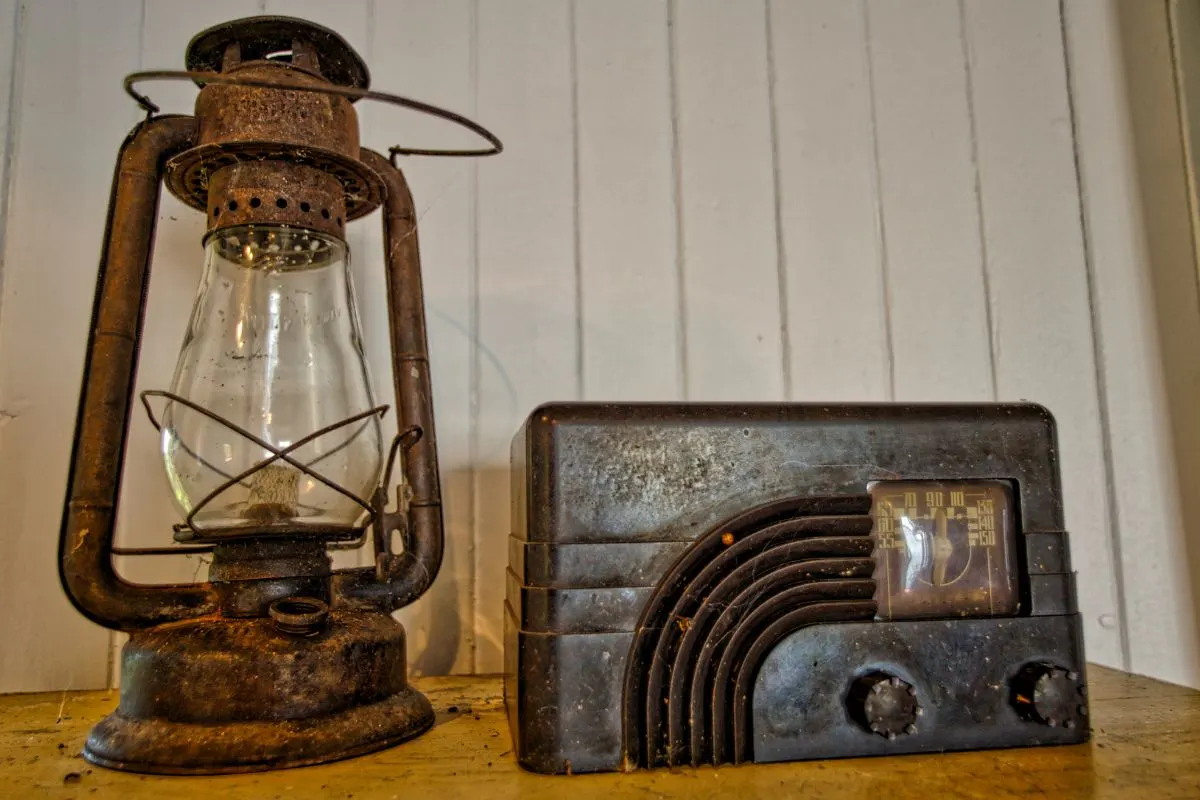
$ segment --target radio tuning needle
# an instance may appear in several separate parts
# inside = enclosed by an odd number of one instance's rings
[[[948,563],[953,549],[953,545],[949,537],[948,520],[944,509],[939,508],[934,513],[933,565],[933,577],[932,584],[937,585],[944,585]]]

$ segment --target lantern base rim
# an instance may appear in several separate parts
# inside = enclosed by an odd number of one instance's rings
[[[363,755],[392,747],[426,732],[434,724],[434,712],[428,699],[410,685],[383,701],[322,717],[297,720],[201,724],[129,719],[114,711],[94,727],[83,750],[83,758],[98,766],[137,773],[171,775],[207,775],[245,773],[315,765]]]
[[[403,625],[380,611],[335,607],[303,630],[273,617],[236,618],[215,615],[156,627],[132,634],[122,651],[122,687],[119,708],[92,728],[82,755],[93,764],[122,770],[156,774],[214,774],[262,771],[334,761],[390,747],[425,732],[435,722],[431,702],[407,682],[406,639]],[[295,605],[306,598],[289,598]]]

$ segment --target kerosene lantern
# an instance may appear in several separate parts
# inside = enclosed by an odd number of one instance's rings
[[[377,750],[417,736],[434,722],[430,702],[407,683],[405,632],[389,614],[419,597],[436,577],[442,557],[443,532],[415,214],[397,155],[488,155],[501,150],[497,138],[471,121],[423,103],[369,90],[367,66],[341,36],[320,26],[292,18],[256,17],[218,25],[195,36],[186,52],[187,70],[135,73],[125,87],[149,112],[119,150],[88,347],[60,543],[61,582],[78,611],[103,626],[131,633],[123,651],[120,707],[92,729],[83,753],[94,764],[159,774],[235,772],[313,764]],[[116,551],[113,542],[160,186],[164,181],[171,193],[208,217],[203,274],[172,384],[141,397],[160,432],[166,475],[183,519],[168,547]],[[382,205],[390,327],[399,434],[385,449],[378,405],[367,376],[348,265],[346,225]],[[360,146],[354,101],[365,98],[398,104],[458,123],[489,141],[485,150],[392,150],[390,158]],[[209,581],[185,585],[135,585],[117,575],[113,555],[211,552]],[[163,114],[133,87],[141,80],[183,78],[201,86],[193,117]],[[375,568],[332,570],[329,547],[372,546]],[[386,508],[393,464],[399,457],[405,479],[394,510]],[[392,552],[394,533],[404,546]]]

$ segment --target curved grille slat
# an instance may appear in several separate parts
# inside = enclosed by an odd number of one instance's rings
[[[750,718],[752,686],[762,662],[770,651],[786,636],[802,628],[824,622],[864,621],[875,617],[876,605],[872,599],[834,603],[816,604],[795,610],[777,619],[755,637],[747,650],[733,681],[732,726],[734,750],[732,760],[736,763],[742,763],[752,758],[750,738],[751,726]]]
[[[646,725],[649,761],[658,761],[663,737],[662,712],[669,702],[664,690],[670,678],[668,672],[683,633],[700,611],[709,604],[713,589],[719,584],[721,577],[749,569],[756,557],[745,558],[745,553],[764,554],[787,549],[795,559],[816,559],[869,555],[871,548],[869,539],[865,537],[843,536],[790,539],[786,537],[805,537],[822,527],[819,523],[829,518],[821,517],[784,522],[748,536],[740,544],[746,546],[743,553],[736,553],[738,545],[731,546],[712,561],[689,586],[689,590],[678,600],[658,638],[646,680]]]
[[[814,579],[822,577],[839,577],[847,580],[871,578],[874,567],[873,559],[861,558],[791,563],[756,580],[723,608],[712,606],[713,611],[719,615],[706,630],[697,630],[695,640],[682,642],[672,674],[669,734],[672,752],[685,752],[685,747],[690,748],[690,762],[695,766],[710,758],[713,661],[719,661],[734,627],[764,599],[794,587],[804,590],[798,599],[807,602],[828,595],[830,588],[825,582],[813,583]],[[688,659],[689,666],[685,671],[680,668],[682,659]]]
[[[864,597],[874,615],[870,529],[869,496],[829,498],[789,498],[752,509],[701,535],[665,574],[638,623],[625,677],[623,707],[625,756],[628,762],[644,765],[695,763],[707,757],[709,741],[720,744],[710,752],[715,764],[727,758],[725,745],[738,734],[728,725],[737,718],[732,709],[733,695],[709,688],[723,685],[711,666],[728,658],[727,676],[745,663],[744,653],[726,647],[749,620],[754,625],[736,639],[737,648],[754,646],[759,640],[750,634],[782,617],[806,609],[820,617],[861,613],[856,603]],[[706,699],[713,698],[711,726],[704,709]]]

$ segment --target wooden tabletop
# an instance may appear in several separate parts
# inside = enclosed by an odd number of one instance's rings
[[[1200,692],[1092,666],[1089,674],[1094,739],[1088,745],[932,755],[562,777],[541,776],[521,771],[513,758],[497,677],[422,678],[415,683],[428,694],[438,713],[436,728],[413,742],[376,754],[329,765],[248,775],[195,778],[140,776],[90,766],[78,754],[88,728],[116,705],[116,692],[80,692],[0,696],[0,797],[121,798],[368,798],[571,798],[627,796],[871,798],[1002,798],[1034,795],[1056,797],[1200,798]]]

